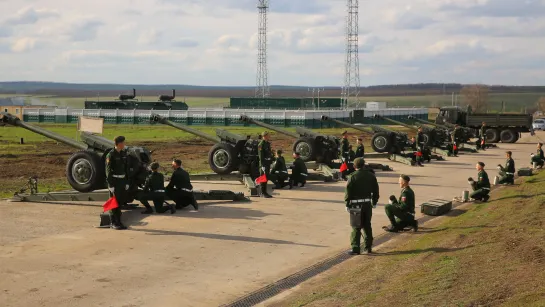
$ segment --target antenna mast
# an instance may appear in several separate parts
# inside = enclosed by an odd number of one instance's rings
[[[346,50],[345,73],[345,77],[344,84],[341,95],[342,101],[342,107],[347,108],[351,97],[354,103],[358,103],[359,101],[358,95],[360,86],[359,67],[358,42],[359,25],[358,24],[358,14],[359,0],[347,0],[347,8],[346,37]]]
[[[255,96],[264,98],[270,96],[270,90],[268,84],[267,54],[267,12],[269,8],[269,0],[258,0],[257,6],[258,10],[258,53],[257,66],[256,85]]]

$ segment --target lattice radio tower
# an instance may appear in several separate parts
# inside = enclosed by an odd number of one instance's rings
[[[270,97],[270,90],[268,84],[267,52],[267,13],[269,6],[269,0],[258,0],[257,6],[258,10],[258,52],[257,67],[256,84],[255,97]]]
[[[346,26],[346,49],[345,72],[345,77],[343,89],[341,94],[344,108],[347,108],[350,100],[357,102],[359,102],[359,97],[358,99],[360,85],[359,68],[358,41],[359,26],[358,23],[358,6],[359,8],[358,0],[347,0],[347,10],[348,12]]]

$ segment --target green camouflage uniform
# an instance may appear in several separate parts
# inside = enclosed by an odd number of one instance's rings
[[[482,199],[490,193],[490,183],[489,178],[486,172],[487,171],[482,170],[478,172],[478,177],[477,181],[472,184],[473,191],[470,196],[470,198],[472,198],[476,200],[484,200]]]
[[[300,157],[299,157],[294,160],[292,167],[291,165],[292,172],[290,180],[292,185],[297,186],[300,182],[303,187],[306,183],[306,178],[308,175],[308,171],[306,165]]]
[[[166,195],[175,202],[177,209],[182,209],[192,204],[197,210],[197,204],[193,192],[193,187],[190,181],[190,177],[188,173],[180,167],[174,171],[172,175],[169,183],[165,189]]]
[[[362,228],[365,234],[364,239],[364,247],[366,250],[370,250],[373,242],[373,237],[371,225],[372,211],[374,205],[378,202],[379,196],[379,186],[375,175],[371,172],[365,169],[359,169],[354,172],[347,181],[345,192],[345,200],[347,208],[361,208],[361,228],[357,227],[353,227],[350,238],[352,251],[358,253],[360,252],[360,238],[362,234]]]
[[[106,176],[108,188],[114,188],[114,193],[110,192],[110,197],[114,195],[118,203],[119,207],[109,211],[111,221],[113,225],[121,225],[121,216],[122,214],[121,207],[127,204],[128,193],[127,190],[128,180],[127,176],[128,172],[127,157],[125,149],[119,152],[115,148],[109,152],[106,157]]]
[[[273,165],[273,167],[271,171],[273,179],[272,181],[274,182],[278,189],[279,188],[283,188],[285,185],[285,181],[289,179],[289,175],[287,169],[287,168],[284,157],[280,156],[281,157],[277,157]]]
[[[512,158],[508,158],[504,167],[500,166],[500,177],[498,183],[501,184],[514,184],[515,164],[514,160]]]
[[[163,213],[171,209],[163,206],[165,198],[164,175],[156,171],[152,171],[147,178],[144,187],[143,194],[140,201],[145,206],[148,211],[153,211],[147,199],[151,198],[154,204],[156,214],[157,213]]]
[[[478,147],[481,149],[485,149],[486,139],[486,126],[482,125],[479,131],[479,142]]]
[[[357,147],[356,150],[355,154],[355,158],[364,158],[364,145],[360,143]]]
[[[270,169],[272,162],[272,156],[271,143],[263,139],[258,145],[259,169],[261,175],[266,175],[267,181],[270,176]],[[267,193],[267,182],[260,184],[261,188],[261,194],[269,197],[271,196]]]
[[[532,156],[531,160],[531,164],[534,164],[532,163],[537,162],[538,166],[543,166],[544,164],[545,159],[543,150],[540,148],[538,148],[536,154]]]
[[[390,221],[393,228],[398,231],[408,226],[413,226],[414,228],[416,222],[415,217],[415,195],[413,190],[408,186],[402,190],[398,200],[385,206],[385,210],[386,214]]]

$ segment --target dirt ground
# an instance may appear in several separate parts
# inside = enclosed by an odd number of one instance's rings
[[[343,200],[344,183],[310,182],[305,189],[274,191],[274,199],[254,199],[249,203],[217,202],[204,203],[199,212],[184,210],[172,215],[143,216],[136,210],[125,212],[124,219],[131,229],[124,231],[95,229],[101,209],[98,203],[72,204],[41,204],[0,202],[0,274],[4,277],[0,281],[0,300],[6,306],[215,306],[228,302],[348,248],[349,226]],[[535,150],[534,139],[525,144],[501,144],[499,148],[476,154],[466,154],[419,168],[381,160],[369,161],[390,164],[395,171],[377,173],[381,191],[379,206],[373,213],[373,226],[375,237],[382,233],[381,227],[388,224],[383,207],[390,194],[399,195],[398,176],[402,173],[410,175],[418,204],[433,198],[451,199],[467,188],[467,177],[477,175],[474,166],[478,160],[486,161],[491,179],[496,174],[495,165],[504,162],[504,150],[512,150],[518,168],[529,164],[529,154]],[[244,192],[244,187],[236,183],[194,182],[195,189],[225,189]],[[163,158],[168,159],[182,150],[176,147]],[[207,151],[207,145],[203,144],[193,148],[202,148],[202,154]]]
[[[66,163],[74,151],[68,146],[50,141],[36,144],[32,150],[21,150],[14,153],[4,153],[0,149],[0,192],[5,196],[11,195],[24,186],[30,177],[37,176],[40,182],[47,183],[47,187],[52,190],[68,188],[65,175]],[[154,160],[159,162],[162,167],[161,171],[167,173],[171,171],[170,164],[173,158],[181,158],[185,169],[193,173],[211,172],[208,162],[208,152],[213,145],[208,141],[200,139],[195,139],[190,141],[173,142],[134,142],[134,145],[143,146],[153,151],[152,156]],[[286,153],[287,161],[291,159],[292,147],[294,140],[283,135],[274,135],[272,140],[273,150],[281,149]],[[357,134],[350,134],[351,139],[355,138]],[[369,138],[365,136],[366,142]]]

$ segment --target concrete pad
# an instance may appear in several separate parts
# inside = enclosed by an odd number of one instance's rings
[[[253,199],[250,203],[218,202],[203,203],[200,211],[182,210],[173,215],[142,216],[138,210],[125,213],[123,219],[131,229],[124,231],[93,228],[97,223],[101,207],[78,205],[69,206],[56,204],[0,203],[0,245],[0,301],[6,306],[218,306],[295,272],[349,247],[349,216],[344,210],[344,182],[331,183],[309,182],[305,188],[275,191],[273,199]],[[517,168],[529,166],[529,154],[535,151],[535,143],[530,139],[526,144],[499,144],[497,148],[474,154],[465,154],[442,161],[434,161],[422,168],[376,160],[368,162],[389,163],[395,172],[377,172],[381,196],[378,208],[373,211],[373,228],[375,236],[383,233],[381,226],[388,224],[383,208],[390,194],[399,195],[398,179],[400,172],[411,176],[418,204],[433,198],[451,199],[469,188],[467,178],[476,176],[475,163],[480,160],[486,163],[491,181],[497,172],[495,165],[505,163],[504,152],[512,149]],[[195,189],[229,189],[235,191],[244,191],[245,187],[239,183],[194,182]]]

